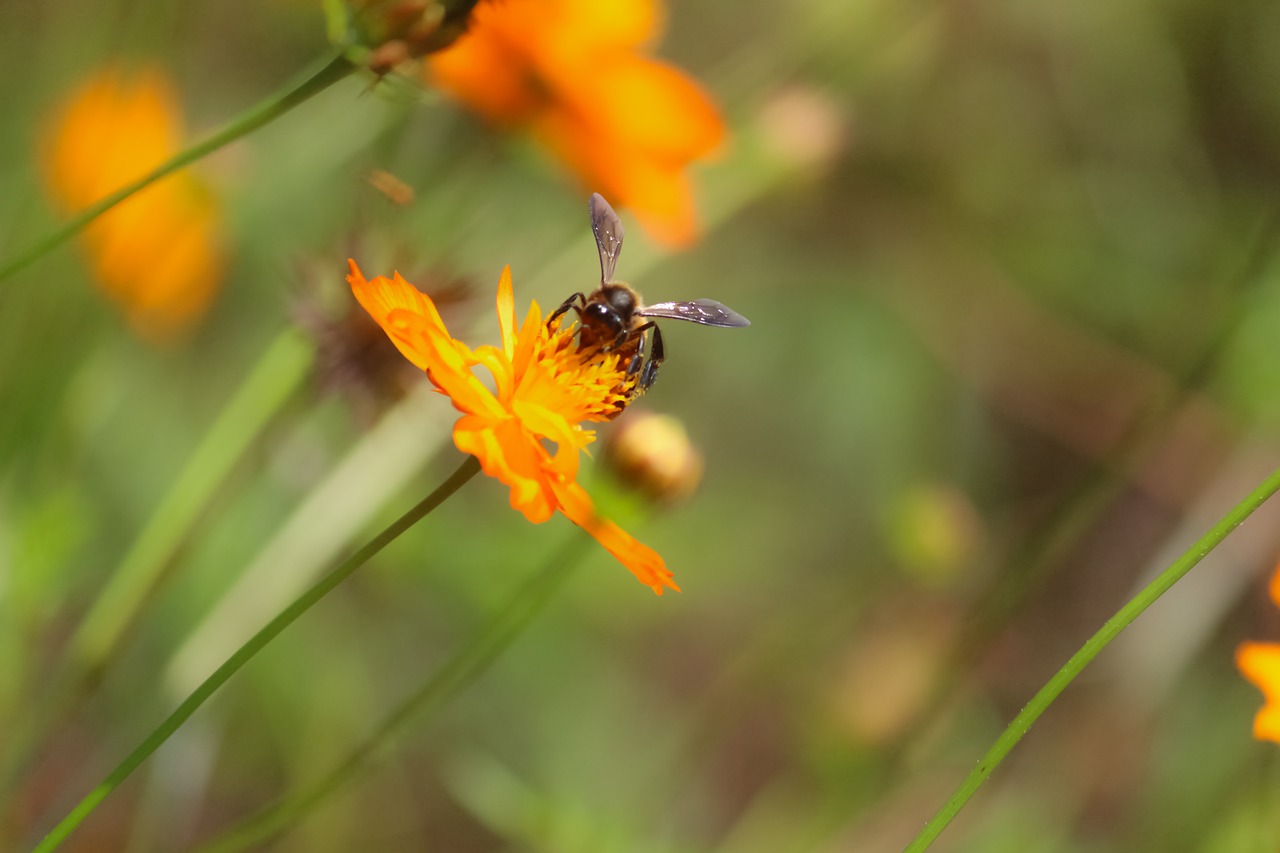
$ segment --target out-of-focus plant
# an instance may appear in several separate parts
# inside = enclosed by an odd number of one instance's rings
[[[87,228],[81,239],[94,277],[102,290],[124,308],[134,329],[151,340],[170,337],[201,317],[221,281],[226,265],[218,205],[210,191],[193,173],[184,170],[152,184],[105,213]],[[57,110],[48,127],[44,167],[49,192],[63,211],[76,212],[146,174],[179,151],[184,132],[177,91],[167,72],[154,64],[130,70],[118,64],[101,68],[79,85]]]
[[[1253,726],[1254,738],[1280,743],[1280,643],[1244,642],[1237,648],[1236,663],[1243,676],[1261,690],[1265,698],[1265,704],[1257,713]],[[1278,567],[1267,586],[1271,600],[1280,608],[1280,567]]]
[[[526,130],[577,175],[587,190],[598,191],[617,204],[630,208],[655,238],[671,246],[686,246],[699,234],[687,166],[713,152],[724,140],[725,128],[712,101],[700,86],[679,70],[648,55],[647,46],[659,33],[663,10],[657,0],[503,0],[478,6],[467,31],[452,46],[428,58],[428,80],[498,127]]]

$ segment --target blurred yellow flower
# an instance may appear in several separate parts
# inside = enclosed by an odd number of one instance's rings
[[[194,176],[184,170],[152,185],[101,215],[88,226],[82,237],[93,275],[104,291],[123,306],[133,327],[144,337],[163,340],[202,316],[222,276],[225,263],[219,237],[218,213],[214,200]],[[130,72],[111,66],[101,69],[70,94],[53,117],[46,136],[44,167],[47,185],[57,205],[67,212],[77,211],[148,173],[179,151],[183,130],[175,88],[163,71],[153,66]]]
[[[1255,738],[1280,743],[1280,644],[1245,642],[1238,647],[1236,654],[1236,663],[1243,676],[1261,690],[1264,695],[1264,706],[1257,714],[1254,721],[1253,732]],[[1269,584],[1269,593],[1274,603],[1280,607],[1280,566],[1278,566]]]
[[[636,378],[627,375],[622,356],[578,348],[573,325],[562,328],[558,319],[548,324],[534,301],[522,325],[517,325],[510,269],[504,267],[496,297],[502,347],[482,346],[473,349],[450,336],[432,300],[397,274],[367,281],[353,260],[347,280],[359,302],[409,361],[426,372],[431,382],[463,413],[452,431],[457,448],[478,458],[485,473],[510,487],[510,504],[534,524],[546,521],[557,510],[586,530],[657,595],[667,587],[678,590],[661,556],[609,521],[599,517],[587,492],[576,481],[580,454],[594,439],[594,432],[582,428],[582,422],[608,420],[627,404]],[[478,365],[490,371],[495,388],[491,391],[473,371]]]
[[[655,238],[671,246],[687,245],[697,234],[690,183],[685,171],[690,163],[711,153],[722,142],[726,130],[712,102],[697,84],[675,68],[644,55],[643,47],[657,36],[663,11],[656,0],[504,0],[480,4],[474,11],[467,31],[452,46],[427,58],[431,82],[494,124],[525,129],[574,170],[588,187],[630,208]]]

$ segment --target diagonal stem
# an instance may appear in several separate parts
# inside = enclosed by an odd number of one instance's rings
[[[312,362],[312,346],[291,328],[276,338],[205,436],[73,636],[70,642],[73,670],[91,676],[104,667],[142,605],[156,587],[167,564],[236,461],[302,383]]]
[[[23,269],[74,236],[98,216],[147,186],[246,135],[289,111],[352,72],[356,67],[342,54],[325,61],[319,69],[309,73],[299,82],[253,107],[205,139],[180,152],[148,174],[93,204],[73,217],[59,228],[13,259],[0,266],[0,281]]]
[[[47,853],[57,848],[97,806],[182,725],[225,682],[287,627],[387,545],[442,503],[481,469],[476,457],[468,456],[455,472],[439,487],[296,599],[234,653],[180,704],[178,708],[171,714],[52,830],[35,849],[35,853]]]
[[[292,329],[282,332],[266,351],[207,432],[68,642],[70,660],[51,678],[43,699],[36,702],[34,711],[26,715],[23,731],[9,730],[10,754],[0,760],[0,802],[6,798],[13,780],[30,759],[41,739],[39,735],[76,708],[89,694],[129,629],[162,580],[176,551],[185,540],[230,471],[301,384],[312,361],[312,347]]]
[[[1085,667],[1117,636],[1143,612],[1215,548],[1263,503],[1280,489],[1280,470],[1277,470],[1249,494],[1205,534],[1104,624],[1031,700],[1009,725],[945,804],[929,821],[919,835],[904,849],[904,853],[921,853],[936,839],[981,785],[1026,733],[1032,725]]]
[[[586,535],[579,535],[540,571],[523,583],[477,635],[396,708],[367,739],[327,775],[290,796],[269,806],[239,825],[196,849],[196,853],[229,853],[262,843],[298,821],[362,770],[413,720],[427,719],[484,673],[552,600],[570,576],[591,540]]]

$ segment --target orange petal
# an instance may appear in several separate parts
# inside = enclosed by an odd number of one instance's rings
[[[95,278],[103,290],[122,303],[138,333],[161,340],[203,313],[220,281],[224,265],[216,203],[189,171],[181,171],[153,184],[101,215],[83,236]],[[51,125],[44,160],[50,192],[62,208],[79,209],[145,175],[178,150],[182,133],[178,97],[166,74],[152,67],[129,73],[112,66],[98,72],[70,98]]]
[[[664,10],[656,0],[613,0],[607,3],[596,0],[560,0],[554,22],[549,14],[543,16],[547,38],[543,43],[548,51],[555,50],[560,57],[574,45],[585,45],[597,50],[618,50],[638,48],[657,37],[664,24]],[[530,5],[541,5],[547,9],[547,4],[536,0]]]
[[[543,332],[543,322],[540,309],[536,300],[531,303],[531,307],[519,332],[512,358],[512,370],[518,381],[522,381],[530,366],[531,359]]]
[[[418,357],[424,362],[431,382],[449,397],[460,411],[496,418],[507,417],[506,409],[487,387],[472,372],[471,368],[476,361],[468,348],[462,343],[451,338],[440,328],[432,325],[421,315],[405,309],[394,309],[385,319],[383,329],[400,350],[416,364]]]
[[[384,326],[388,314],[394,309],[403,309],[422,316],[428,323],[447,334],[447,330],[432,300],[396,273],[392,280],[380,275],[371,281],[367,281],[355,261],[348,259],[350,271],[347,280],[361,305],[380,326]]]
[[[665,562],[655,551],[640,543],[612,522],[598,516],[590,498],[582,487],[573,481],[551,483],[561,510],[568,518],[595,538],[642,582],[650,587],[656,594],[661,595],[666,587],[679,591],[679,587],[671,580],[672,574],[666,567]]]
[[[480,462],[484,473],[510,486],[510,505],[533,523],[545,522],[552,514],[556,506],[553,492],[543,471],[545,453],[540,444],[522,431],[514,419],[495,421],[471,415],[459,419],[453,430],[454,443],[462,452],[475,455]]]
[[[488,345],[482,345],[471,352],[478,366],[482,366],[489,370],[495,381],[496,386],[497,398],[503,406],[508,405],[515,392],[516,376],[512,368],[511,362],[506,353]]]
[[[647,168],[640,166],[619,177],[619,192],[637,218],[655,240],[671,248],[685,248],[698,238],[700,231],[695,210],[692,185],[683,170],[657,167]]]
[[[216,213],[211,207],[202,212],[191,210],[170,220],[167,228],[169,239],[168,246],[146,259],[135,258],[135,270],[146,270],[127,309],[137,333],[146,337],[163,338],[203,314],[215,293],[224,269],[224,257],[218,247]]]
[[[604,194],[616,205],[630,209],[655,239],[674,248],[688,246],[698,235],[691,185],[684,172],[687,163],[656,156],[593,124],[586,124],[575,114],[565,110],[545,113],[534,126],[534,133],[546,146],[578,173],[584,184]]]
[[[540,438],[545,438],[557,445],[557,450],[546,466],[548,470],[562,478],[575,479],[578,470],[579,452],[584,444],[580,438],[581,430],[576,430],[560,412],[531,402],[517,399],[513,403],[513,411],[525,429]]]
[[[513,7],[518,13],[521,3],[482,3],[474,12],[467,31],[448,48],[429,56],[424,66],[430,84],[453,97],[494,124],[511,127],[523,124],[545,104],[546,95],[531,73],[531,59],[526,55],[532,35],[520,36],[517,21],[508,21]]]
[[[1269,585],[1269,593],[1272,601],[1280,608],[1280,566],[1278,566],[1272,576]]]
[[[1261,690],[1265,698],[1265,704],[1258,712],[1254,721],[1253,734],[1256,739],[1280,742],[1280,645],[1274,644],[1245,642],[1239,646],[1236,653],[1236,663],[1243,676]]]
[[[182,132],[178,98],[166,75],[157,68],[145,68],[129,74],[116,67],[106,67],[75,91],[52,123],[47,135],[52,139],[45,162],[50,185],[61,204],[70,210],[82,207],[136,179],[157,166],[179,149]]]
[[[585,124],[594,127],[593,136],[627,148],[639,156],[672,166],[682,166],[711,153],[725,140],[726,128],[713,102],[703,89],[682,71],[666,63],[633,54],[619,54],[593,63],[590,74],[582,74],[583,69],[566,67],[557,70],[566,78],[552,81],[560,96],[563,110],[576,114]],[[617,153],[606,149],[605,155]]]
[[[504,352],[509,360],[513,359],[515,350],[517,321],[515,311],[512,281],[510,266],[506,265],[502,271],[496,297],[496,307]]]
[[[391,280],[380,275],[371,281],[366,280],[354,260],[348,260],[351,271],[347,278],[357,299],[374,320],[380,325],[405,357],[420,369],[428,372],[433,383],[452,398],[456,406],[466,411],[501,417],[505,411],[471,371],[470,351],[450,336],[432,300],[397,274]]]

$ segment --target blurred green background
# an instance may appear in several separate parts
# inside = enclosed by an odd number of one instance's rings
[[[901,849],[1025,702],[1106,618],[1280,462],[1280,52],[1280,6],[1266,0],[1042,3],[748,2],[675,5],[657,53],[697,77],[722,107],[733,138],[720,157],[693,170],[706,234],[690,251],[663,254],[631,219],[619,272],[653,301],[713,296],[753,319],[734,332],[666,324],[669,363],[639,408],[678,415],[707,459],[701,491],[683,505],[650,512],[594,464],[587,485],[603,507],[666,558],[684,592],[655,598],[594,544],[561,595],[484,676],[432,718],[408,727],[370,767],[264,850],[869,851]],[[0,285],[0,847],[29,847],[302,583],[416,502],[457,466],[447,400],[416,393],[385,417],[307,377],[246,447],[164,564],[166,576],[92,683],[61,715],[50,710],[75,632],[213,423],[273,342],[308,306],[345,311],[345,258],[357,257],[366,273],[472,282],[447,319],[474,340],[493,340],[492,293],[503,264],[512,265],[518,304],[554,305],[598,275],[581,186],[526,138],[500,135],[410,80],[351,78],[196,167],[223,203],[232,263],[212,311],[186,339],[165,347],[139,341],[90,280],[79,249],[70,244]],[[935,846],[951,851],[1274,851],[1280,844],[1280,766],[1249,729],[1261,697],[1233,668],[1237,642],[1280,638],[1280,619],[1263,591],[1278,551],[1277,509],[1266,507],[1113,645],[1065,694]],[[242,671],[69,839],[65,850],[184,850],[325,774],[480,628],[516,587],[582,537],[563,517],[535,527],[508,509],[505,488],[482,477],[358,572]],[[113,56],[157,58],[175,73],[194,138],[278,89],[326,50],[322,12],[306,2],[9,2],[0,5],[0,260],[14,256],[58,223],[35,169],[45,120],[64,93]],[[381,168],[415,189],[413,203],[393,205],[366,180]]]

